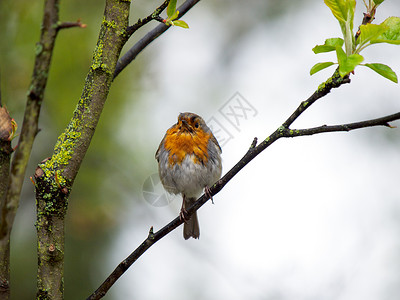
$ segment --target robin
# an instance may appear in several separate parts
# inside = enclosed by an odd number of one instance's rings
[[[180,217],[184,222],[183,235],[185,239],[192,237],[196,239],[199,238],[200,233],[198,220],[196,211],[189,219],[185,219],[186,207],[190,207],[200,195],[204,189],[205,193],[209,195],[209,187],[219,179],[222,171],[221,156],[222,151],[216,139],[209,128],[201,117],[193,113],[186,112],[179,114],[177,123],[168,129],[158,148],[155,157],[158,161],[159,175],[162,183],[166,191],[173,194],[181,194],[183,198]]]

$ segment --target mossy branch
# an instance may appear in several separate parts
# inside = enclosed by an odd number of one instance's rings
[[[37,297],[41,299],[63,299],[63,287],[64,225],[64,218],[68,203],[68,197],[72,186],[92,138],[110,89],[116,64],[122,48],[127,40],[127,31],[129,15],[130,1],[106,0],[104,16],[89,72],[86,78],[82,94],[71,120],[63,133],[59,136],[52,156],[40,163],[35,173],[36,182],[35,186],[37,205],[37,221],[36,226],[38,238],[38,286]]]

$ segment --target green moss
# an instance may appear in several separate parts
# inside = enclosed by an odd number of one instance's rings
[[[104,46],[102,42],[100,40],[98,44],[97,44],[93,55],[92,64],[91,68],[94,70],[100,67],[102,63],[103,49]]]
[[[343,83],[343,80],[344,78],[340,76],[338,69],[336,69],[336,70],[332,76],[318,86],[317,92],[320,92],[328,88],[336,87]]]
[[[37,294],[37,298],[35,299],[40,300],[47,300],[51,298],[49,298],[49,294],[48,290],[44,289],[38,289]]]
[[[117,35],[123,37],[127,37],[127,31],[124,29],[120,30],[119,29],[116,33]]]
[[[105,19],[104,15],[103,18],[102,25],[103,23],[106,27],[113,28],[115,29],[117,25],[116,24],[114,20],[109,21]]]
[[[331,84],[332,82],[332,78],[331,76],[328,80],[322,83],[318,86],[318,90],[317,91],[319,92],[325,89],[327,84]]]
[[[84,94],[79,101],[79,102],[75,111],[76,117],[79,117],[79,114],[83,112],[90,113],[90,109],[88,105],[89,101],[92,99],[93,95],[93,89],[86,89],[84,92]]]
[[[325,82],[321,83],[318,87],[318,92],[319,92],[327,88],[327,85],[331,85],[335,76],[335,73],[332,77],[328,78]]]
[[[101,64],[100,68],[104,71],[111,75],[113,74],[113,73],[109,67],[107,66],[109,65],[102,63],[104,64]]]
[[[74,117],[66,129],[65,132],[60,135],[55,146],[55,150],[53,156],[49,159],[40,165],[39,165],[44,172],[44,176],[43,180],[49,184],[47,186],[48,190],[42,192],[42,198],[47,201],[53,198],[55,192],[59,192],[60,188],[67,185],[67,179],[61,175],[65,166],[68,164],[75,150],[76,145],[77,141],[81,136],[81,132],[82,128],[81,124],[81,120]]]
[[[94,52],[91,68],[93,70],[100,69],[109,74],[113,74],[113,72],[107,64],[103,62],[103,52],[104,44],[100,40]]]
[[[105,59],[105,50],[115,48],[114,42],[108,35],[108,33],[114,34],[126,35],[125,26],[117,19],[111,20],[111,17],[103,18],[100,36],[93,55],[91,70],[87,77],[83,94],[76,108],[72,119],[66,129],[59,137],[55,146],[53,156],[38,166],[45,172],[37,181],[38,182],[36,190],[38,202],[38,219],[36,224],[37,228],[46,227],[51,226],[45,222],[47,218],[55,215],[64,216],[67,206],[68,189],[71,185],[72,178],[66,178],[64,174],[71,174],[63,171],[70,164],[80,144],[85,142],[82,135],[92,131],[96,124],[96,116],[97,112],[93,112],[93,117],[85,117],[92,114],[91,109],[91,102],[93,98],[93,94],[105,89],[104,84],[111,84],[111,80],[114,70],[111,60]],[[105,72],[107,81],[100,86],[95,82],[101,82],[101,80],[95,80],[96,76],[103,76]],[[130,5],[121,5],[121,3],[114,8],[109,8],[112,10],[116,9],[120,10],[124,7],[128,8]],[[124,19],[128,12],[124,11]]]
[[[36,181],[41,183],[36,186],[36,193],[40,202],[36,204],[38,208],[37,211],[38,212],[36,226],[38,230],[44,226],[49,230],[51,230],[51,224],[46,221],[50,216],[58,215],[58,216],[63,217],[67,209],[67,195],[63,193],[62,187],[68,186],[68,181],[60,175],[64,166],[69,162],[65,161],[66,157],[71,157],[73,149],[67,147],[72,147],[71,139],[65,138],[62,142],[60,139],[57,145],[58,147],[56,153],[53,157],[40,165],[45,174]],[[63,134],[64,138],[67,135]]]

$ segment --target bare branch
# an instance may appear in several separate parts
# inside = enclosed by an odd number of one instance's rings
[[[320,133],[335,132],[352,131],[352,130],[364,128],[376,126],[383,126],[391,128],[395,128],[388,123],[400,119],[400,112],[394,114],[379,118],[358,122],[345,124],[335,125],[325,125],[318,127],[311,128],[305,129],[284,129],[282,132],[283,136],[287,137],[308,136]]]
[[[77,27],[82,28],[86,28],[87,26],[87,25],[80,22],[80,20],[79,20],[75,22],[59,22],[57,25],[56,29],[58,30],[70,28]]]
[[[153,20],[156,20],[162,22],[162,18],[159,17],[159,16],[163,10],[167,7],[170,1],[171,0],[166,0],[157,8],[155,9],[153,13],[146,17],[142,19],[140,19],[133,25],[128,27],[127,29],[127,33],[129,37],[136,31],[140,28],[148,23]]]

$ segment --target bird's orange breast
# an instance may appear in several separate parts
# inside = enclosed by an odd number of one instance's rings
[[[211,135],[203,131],[196,131],[192,133],[180,131],[177,127],[172,127],[167,131],[164,143],[164,148],[168,151],[169,155],[168,160],[171,165],[177,164],[181,164],[187,155],[193,155],[193,162],[196,163],[206,164],[208,160],[208,143]]]

